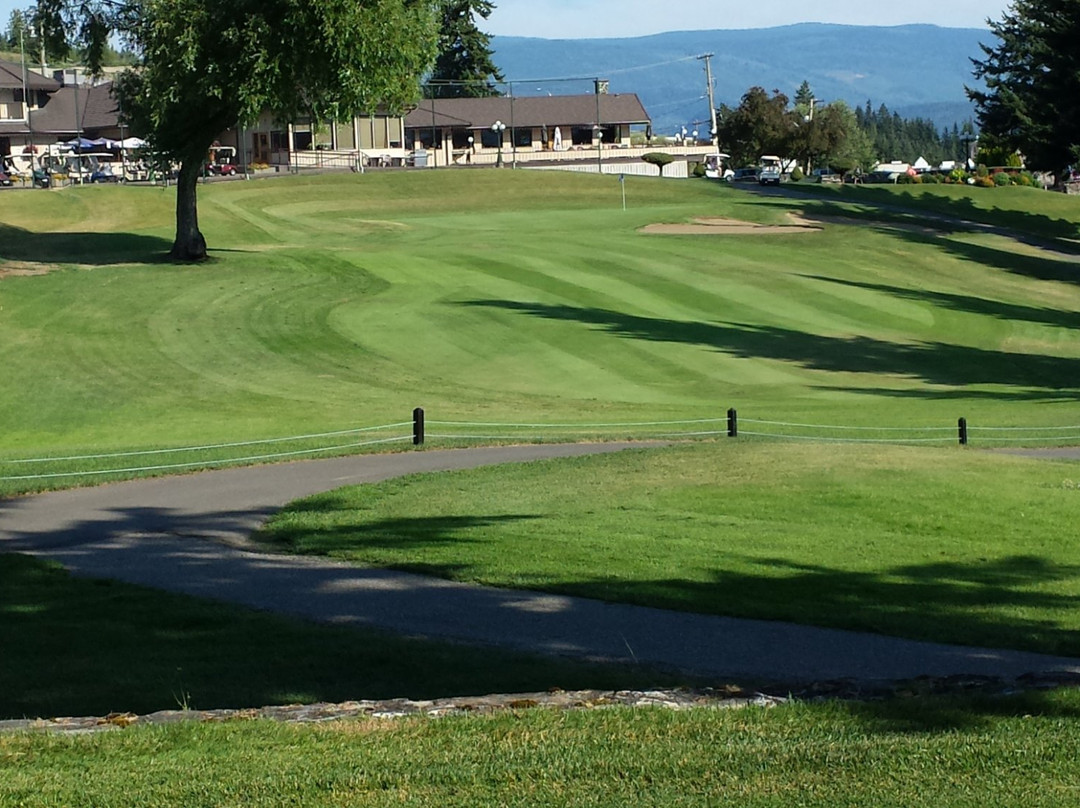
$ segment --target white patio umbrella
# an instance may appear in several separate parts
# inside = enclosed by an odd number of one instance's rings
[[[553,149],[557,150],[562,150],[562,137],[561,128],[557,125],[554,129],[553,141],[554,143]]]

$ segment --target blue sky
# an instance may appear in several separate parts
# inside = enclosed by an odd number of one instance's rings
[[[562,38],[637,36],[666,31],[768,27],[803,22],[824,22],[864,25],[895,25],[909,23],[927,23],[951,27],[985,27],[986,18],[999,19],[1009,3],[1004,0],[909,0],[898,3],[879,4],[858,0],[819,0],[813,3],[793,3],[788,0],[678,0],[669,4],[653,0],[495,0],[495,10],[482,29],[492,34]],[[5,29],[12,9],[32,5],[32,0],[0,0],[0,26]]]

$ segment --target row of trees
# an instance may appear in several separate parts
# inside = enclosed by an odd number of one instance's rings
[[[986,89],[968,88],[966,93],[975,104],[979,129],[980,159],[988,164],[1007,165],[1023,162],[1030,169],[1065,178],[1080,162],[1080,2],[1074,0],[1013,0],[999,21],[988,21],[997,42],[982,46],[983,58],[972,60],[974,77],[983,81]],[[805,83],[791,105],[779,91],[770,96],[760,86],[750,90],[736,109],[720,109],[720,140],[739,162],[753,162],[763,153],[791,154],[836,166],[867,166],[879,158],[911,160],[922,154],[930,161],[965,158],[975,127],[970,123],[938,134],[927,121],[908,121],[882,107],[852,111],[842,104],[831,104],[811,116],[814,105]]]
[[[756,163],[762,154],[773,154],[794,157],[804,166],[827,166],[843,172],[858,167],[867,172],[880,161],[896,159],[913,163],[920,155],[933,164],[948,160],[964,160],[967,156],[968,143],[975,138],[972,121],[938,132],[933,123],[920,118],[906,119],[882,105],[875,111],[869,102],[862,108],[852,109],[842,101],[818,105],[808,84],[804,82],[792,101],[778,90],[769,95],[762,87],[750,88],[736,108],[722,107],[718,110],[718,132],[721,145],[739,165]]]

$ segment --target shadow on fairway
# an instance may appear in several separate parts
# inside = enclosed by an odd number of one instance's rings
[[[895,297],[920,302],[925,302],[944,309],[992,317],[1003,320],[1022,321],[1080,330],[1080,313],[1069,311],[1012,304],[973,296],[930,291],[922,288],[906,288],[874,283],[845,280],[815,275],[804,276],[818,281],[878,292]],[[1078,267],[1078,279],[1080,279],[1080,267]]]
[[[845,187],[835,197],[825,198],[817,190],[803,187],[772,189],[746,188],[759,194],[776,198],[778,207],[788,210],[794,206],[800,206],[807,219],[817,216],[843,217],[900,223],[956,232],[997,232],[1033,246],[1048,247],[1066,253],[1080,254],[1080,223],[1020,209],[978,208],[969,196],[957,198],[901,192],[863,185],[856,188]],[[993,193],[993,189],[977,189],[974,193]]]
[[[73,232],[33,232],[0,222],[0,261],[13,261],[44,265],[55,264],[74,264],[92,266],[103,266],[119,264],[151,264],[170,263],[168,253],[172,245],[171,241],[160,237],[127,233]]]
[[[1003,385],[1039,389],[1034,397],[1042,397],[1048,389],[1071,399],[1080,397],[1080,388],[1073,386],[1080,375],[1080,359],[1013,353],[933,342],[894,343],[863,336],[835,337],[806,333],[780,327],[738,323],[708,323],[637,316],[605,309],[500,300],[474,300],[461,305],[498,308],[546,319],[578,322],[604,332],[631,339],[688,344],[710,348],[737,357],[787,361],[811,370],[905,376],[932,384],[955,386],[968,385]]]
[[[982,391],[966,389],[947,390],[943,389],[891,389],[884,387],[864,387],[833,385],[814,385],[815,390],[863,394],[871,396],[881,396],[890,398],[935,401],[960,400],[964,401],[977,400],[1008,401],[1024,403],[1036,402],[1053,403],[1066,403],[1075,401],[1080,396],[1079,392],[1050,390],[1032,391],[1022,390],[1013,392],[995,391]]]
[[[900,231],[896,236],[913,243],[930,244],[955,257],[988,267],[1036,280],[1061,282],[1075,284],[1080,282],[1080,264],[1073,260],[1056,259],[1052,255],[1038,256],[1015,254],[1006,249],[919,233]]]

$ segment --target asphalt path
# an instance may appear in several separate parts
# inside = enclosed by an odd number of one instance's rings
[[[1080,660],[1013,651],[936,644],[783,623],[699,615],[531,592],[480,587],[391,571],[357,568],[326,560],[260,552],[250,548],[247,537],[275,511],[292,500],[326,490],[410,474],[623,450],[632,444],[538,445],[371,455],[206,472],[184,476],[135,481],[0,500],[0,552],[19,552],[60,561],[76,576],[107,578],[337,624],[373,627],[409,635],[590,659],[643,663],[732,681],[797,682],[850,678],[866,681],[961,674],[1016,677],[1028,672],[1080,671]]]

